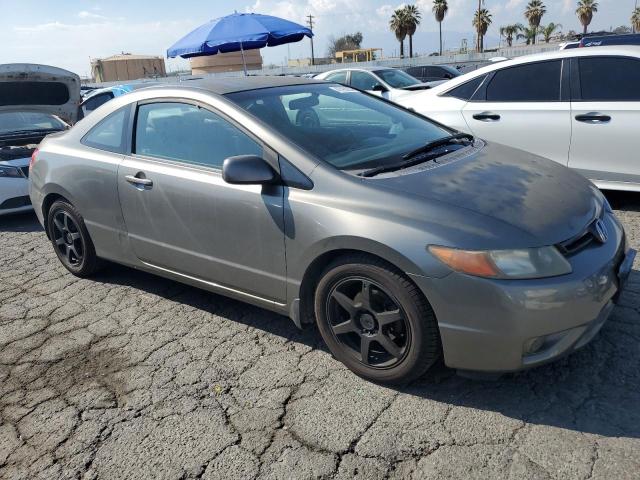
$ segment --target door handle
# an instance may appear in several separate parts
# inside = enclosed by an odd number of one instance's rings
[[[487,122],[492,121],[499,121],[501,118],[501,116],[497,114],[489,112],[484,112],[482,113],[474,114],[473,117],[476,120]]]
[[[611,121],[611,116],[598,113],[590,113],[586,114],[575,115],[575,120],[586,123],[606,123]]]
[[[149,179],[145,178],[140,178],[136,176],[130,175],[128,175],[124,177],[126,181],[132,184],[137,185],[148,187],[150,187],[153,185],[153,181]]]

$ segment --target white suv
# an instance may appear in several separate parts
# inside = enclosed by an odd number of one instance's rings
[[[451,80],[447,83],[398,101],[402,105],[447,125],[487,140],[505,144],[549,158],[577,170],[603,189],[640,191],[640,46],[612,46],[567,50],[523,57],[491,65]]]

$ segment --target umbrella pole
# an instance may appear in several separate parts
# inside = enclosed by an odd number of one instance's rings
[[[247,73],[247,69],[246,64],[244,52],[242,42],[240,42],[241,55],[242,57],[244,74],[245,76],[249,75]]]

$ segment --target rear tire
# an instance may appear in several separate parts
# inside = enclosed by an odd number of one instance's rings
[[[87,230],[82,216],[73,205],[63,200],[57,200],[52,204],[47,217],[47,227],[52,244],[59,259],[66,269],[74,275],[80,277],[89,277],[102,267],[102,262],[96,255],[95,248]]]
[[[351,255],[334,260],[324,271],[315,291],[315,313],[320,333],[334,356],[359,376],[378,383],[389,384],[400,384],[409,382],[423,375],[439,358],[441,351],[440,337],[434,312],[420,290],[401,273],[384,261],[365,255]]]

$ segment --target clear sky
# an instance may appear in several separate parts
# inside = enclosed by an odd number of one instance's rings
[[[237,11],[270,14],[303,23],[307,14],[315,15],[315,56],[325,55],[328,37],[359,31],[364,35],[363,47],[382,47],[386,56],[397,54],[399,47],[387,25],[392,11],[403,3],[391,3],[387,0],[179,0],[0,0],[0,63],[21,62],[45,63],[69,69],[83,76],[89,73],[89,58],[103,57],[122,52],[163,55],[171,44],[197,26],[211,19]],[[463,37],[473,44],[472,16],[478,0],[449,0],[450,11],[443,24],[445,47],[458,47]],[[526,0],[485,0],[485,6],[493,13],[493,23],[488,33],[487,46],[497,44],[499,26],[506,24],[525,21],[523,15]],[[595,31],[630,24],[630,18],[636,0],[598,0],[599,10],[591,24]],[[414,50],[421,53],[430,53],[437,49],[437,25],[431,12],[432,0],[417,0],[416,4],[423,14],[423,20],[414,39]],[[575,13],[577,0],[545,0],[548,11],[542,22],[562,23],[564,31],[581,29]],[[288,56],[295,58],[310,56],[309,40],[305,39],[299,43],[262,50],[266,63],[282,64]],[[184,61],[170,61],[168,68],[186,67]]]

